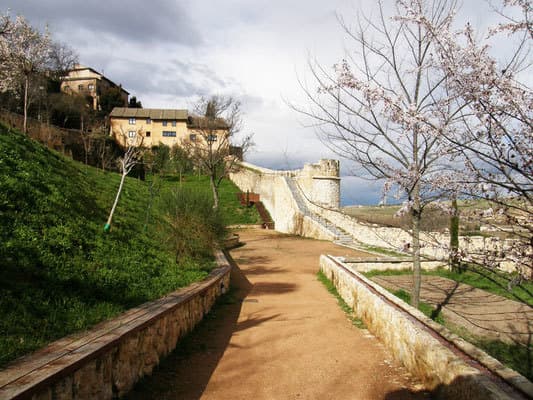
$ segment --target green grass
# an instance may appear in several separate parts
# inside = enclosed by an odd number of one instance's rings
[[[498,340],[492,340],[472,335],[468,330],[463,327],[448,323],[445,325],[449,330],[478,347],[508,367],[518,372],[533,382],[533,348],[522,344],[508,343]]]
[[[15,132],[10,132],[0,123],[0,366],[49,342],[76,331],[82,330],[138,304],[151,300],[205,277],[213,265],[213,259],[183,259],[177,265],[175,255],[168,247],[168,231],[163,220],[163,212],[156,202],[150,202],[148,183],[127,177],[110,232],[104,234],[103,227],[121,178],[116,174],[103,172],[76,162],[44,147]],[[246,212],[231,211],[225,202],[233,188],[225,182],[222,199],[223,207],[227,207],[228,220],[239,214],[245,220]]]
[[[420,300],[418,308],[421,312],[429,318],[440,324],[444,325],[445,321],[441,314],[431,305],[421,301]],[[411,297],[409,293],[402,289],[394,291],[388,290],[397,297],[401,299],[408,304],[411,304]]]
[[[482,349],[493,357],[497,359],[505,365],[523,375],[532,382],[533,380],[533,368],[532,364],[533,356],[533,351],[531,347],[527,347],[519,344],[510,344],[494,340],[486,340],[478,338],[472,341],[478,347]]]
[[[325,286],[329,293],[336,297],[337,301],[339,305],[353,325],[361,329],[366,329],[366,327],[362,320],[358,319],[354,315],[353,309],[345,302],[339,294],[333,283],[328,279],[322,271],[317,272],[317,279]]]

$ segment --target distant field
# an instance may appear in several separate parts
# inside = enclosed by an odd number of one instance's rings
[[[400,205],[391,205],[389,206],[349,206],[343,207],[343,211],[347,214],[354,217],[362,222],[383,226],[409,229],[411,224],[411,217],[407,215],[400,217],[395,216],[396,212],[400,209]],[[485,200],[464,200],[459,202],[459,209],[461,214],[460,225],[461,234],[480,235],[489,235],[480,231],[481,224],[488,224],[500,227],[501,223],[497,217],[491,218],[482,218],[483,211],[489,209],[491,206],[489,202]],[[424,209],[422,217],[421,230],[426,231],[441,232],[449,227],[449,215],[439,208],[431,205]],[[504,232],[494,232],[490,235],[506,237],[508,235]]]
[[[411,224],[411,217],[408,215],[396,218],[395,213],[399,210],[400,206],[347,206],[342,209],[345,213],[354,217],[362,222],[376,224],[382,226],[409,229]],[[423,213],[421,227],[422,231],[442,231],[448,227],[449,223],[449,216],[445,214],[441,209],[428,209]]]

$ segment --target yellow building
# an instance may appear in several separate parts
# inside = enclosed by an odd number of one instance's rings
[[[114,88],[119,88],[125,107],[128,103],[129,92],[125,90],[119,85],[116,84],[102,74],[89,67],[83,66],[78,64],[73,69],[69,71],[67,75],[61,78],[61,91],[70,94],[74,93],[92,97],[93,101],[93,109],[96,110],[100,109],[100,96],[107,90]]]
[[[115,107],[110,115],[110,124],[111,134],[120,145],[124,146],[127,140],[135,138],[137,134],[141,134],[144,138],[142,142],[143,146],[148,148],[162,144],[168,145],[169,147],[194,143],[204,143],[208,140],[220,147],[225,147],[229,146],[227,134],[228,130],[222,121],[217,121],[217,127],[208,126],[201,123],[205,118],[188,115],[188,110],[168,109],[147,109]]]

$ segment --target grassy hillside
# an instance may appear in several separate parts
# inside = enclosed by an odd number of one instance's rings
[[[104,234],[103,227],[119,182],[118,174],[103,172],[78,163],[49,150],[20,134],[7,132],[4,126],[0,126],[0,366],[55,339],[77,330],[83,329],[130,307],[158,297],[206,276],[212,264],[211,260],[183,258],[177,266],[175,254],[169,249],[161,205],[157,201],[149,208],[150,197],[147,183],[128,178],[115,214],[111,231]],[[236,214],[247,214],[247,210]]]

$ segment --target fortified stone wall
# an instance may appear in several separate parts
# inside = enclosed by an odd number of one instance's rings
[[[313,164],[309,164],[302,170],[277,171],[263,168],[243,162],[241,170],[231,174],[230,178],[243,192],[247,191],[259,193],[261,200],[270,214],[278,231],[293,234],[324,240],[334,240],[335,236],[321,225],[309,217],[300,209],[287,184],[286,178],[294,179],[307,196],[314,198],[317,192],[313,192],[313,174],[321,169]],[[338,201],[340,194],[338,187],[333,187],[330,195],[322,195],[330,201],[329,206],[338,206]],[[333,177],[334,181],[338,182],[338,177]]]
[[[401,229],[361,223],[339,210],[340,190],[339,163],[335,160],[321,160],[315,164],[307,164],[300,170],[276,171],[263,168],[247,163],[243,163],[244,169],[229,176],[243,191],[249,190],[260,194],[262,200],[276,224],[276,229],[282,232],[320,239],[336,240],[336,236],[308,216],[303,214],[284,178],[293,179],[302,195],[305,208],[343,230],[357,241],[369,246],[381,247],[401,251],[410,246],[411,240],[409,233]],[[513,240],[482,237],[468,237],[460,236],[458,245],[475,259],[479,255],[486,254],[492,250],[505,255],[513,245]],[[448,251],[449,235],[433,232],[429,234],[421,232],[421,254],[429,259],[448,260]],[[500,269],[510,272],[515,271],[516,265],[511,261],[501,259],[499,265]]]
[[[303,169],[294,171],[294,177],[306,199],[315,204],[331,209],[338,209],[340,205],[340,166],[338,160],[325,159],[321,159],[317,164],[305,164]]]
[[[375,225],[369,225],[360,223],[353,218],[339,211],[326,209],[317,206],[311,203],[306,204],[311,210],[327,219],[350,234],[360,242],[370,246],[374,246],[393,249],[397,251],[401,251],[411,242],[411,238],[408,232],[398,228],[382,227]],[[514,244],[512,239],[503,240],[498,238],[480,237],[471,237],[459,236],[459,248],[463,249],[475,259],[478,256],[494,251],[499,250],[503,255]],[[441,260],[447,260],[448,253],[449,234],[432,232],[428,234],[422,232],[420,237],[421,245],[421,254],[427,258]],[[507,260],[501,260],[499,264],[499,269],[509,272],[514,272],[516,269],[514,262]]]

